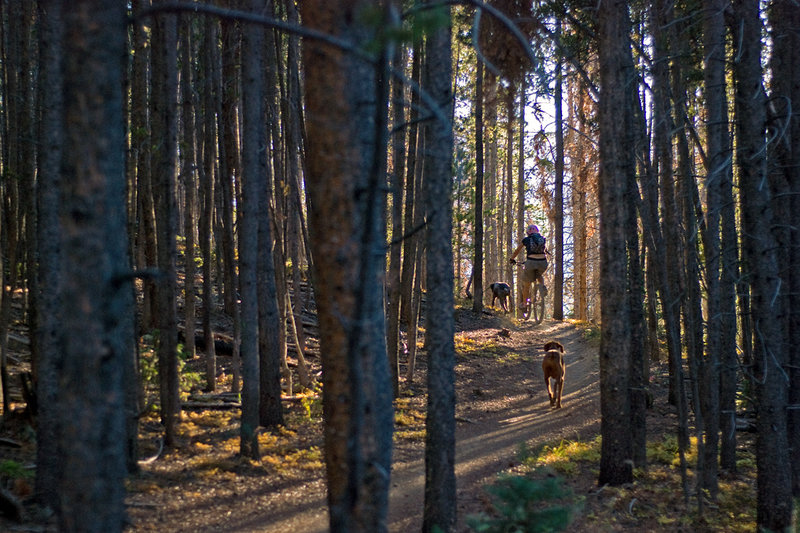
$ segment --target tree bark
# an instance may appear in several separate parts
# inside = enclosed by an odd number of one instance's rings
[[[794,5],[776,1],[771,6],[769,15],[774,46],[770,64],[772,75],[770,101],[770,129],[776,140],[770,144],[771,152],[770,183],[773,196],[772,204],[775,211],[776,223],[772,226],[779,245],[778,254],[780,274],[783,287],[781,297],[783,309],[780,319],[783,327],[786,367],[789,374],[789,406],[797,406],[800,402],[800,311],[796,308],[797,296],[800,292],[800,232],[796,224],[788,222],[796,219],[800,208],[800,118],[796,107],[800,99],[800,56],[797,52],[800,45],[800,36],[796,30],[800,25],[800,10]],[[788,409],[788,423],[790,459],[792,466],[792,492],[795,497],[800,496],[800,411],[796,407]]]
[[[769,226],[775,223],[769,188],[763,186],[767,171],[764,135],[767,126],[766,100],[762,84],[761,53],[761,25],[758,0],[734,0],[734,41],[737,45],[734,73],[738,132],[737,159],[740,169],[740,186],[742,202],[742,234],[754,236],[746,248],[749,269],[747,273],[751,292],[751,312],[754,334],[754,384],[757,406],[757,525],[765,530],[789,531],[792,521],[791,470],[788,448],[786,411],[787,407],[788,378],[782,367],[784,363],[781,324],[776,318],[781,315],[780,280],[777,257],[778,242]]]
[[[428,355],[428,392],[425,447],[426,476],[423,532],[453,531],[456,517],[455,444],[455,423],[453,281],[451,236],[452,232],[452,212],[451,195],[453,139],[452,135],[451,46],[450,7],[439,7],[447,16],[447,25],[434,30],[427,36],[424,86],[438,106],[434,118],[426,123],[426,149],[424,162],[427,230],[426,263],[426,344]]]
[[[563,63],[560,51],[556,59],[555,85],[554,94],[555,118],[555,146],[556,150],[555,159],[554,210],[554,226],[553,231],[555,239],[553,261],[553,319],[558,320],[563,320],[564,272],[564,201],[563,197],[564,175],[564,141],[562,107]],[[557,22],[555,39],[560,41],[561,29],[561,23]]]
[[[629,38],[630,24],[626,2],[616,0],[602,3],[598,13],[599,61],[601,92],[598,112],[600,132],[601,284],[603,291],[601,313],[602,327],[600,353],[601,407],[601,429],[602,439],[599,484],[619,485],[633,481],[630,416],[629,379],[630,374],[631,332],[629,322],[629,303],[627,295],[628,271],[626,248],[626,232],[627,216],[618,206],[624,205],[629,176],[633,175],[632,147],[626,140],[631,128],[630,107],[626,90],[633,82],[633,68]]]
[[[177,141],[177,25],[175,15],[162,15],[153,21],[153,83],[151,139],[158,177],[154,185],[157,236],[157,262],[162,278],[157,289],[158,307],[157,325],[159,330],[158,347],[161,411],[161,417],[165,430],[165,445],[176,446],[176,423],[180,413],[179,380],[177,365],[176,257],[177,253],[175,238],[177,231],[177,219],[175,194]]]
[[[64,69],[63,102],[64,151],[62,155],[61,264],[64,282],[60,298],[59,344],[63,357],[60,370],[61,396],[60,457],[63,473],[58,489],[61,497],[59,523],[60,532],[121,532],[124,525],[124,488],[125,466],[124,359],[133,352],[132,321],[134,312],[130,280],[124,198],[125,175],[122,100],[122,77],[126,47],[126,6],[115,1],[80,1],[64,11]]]
[[[199,242],[202,256],[203,298],[202,324],[205,349],[206,392],[214,392],[216,388],[216,358],[211,317],[215,302],[212,275],[212,241],[214,221],[214,185],[217,172],[216,160],[217,150],[216,138],[217,132],[215,114],[217,108],[216,97],[219,85],[216,73],[218,69],[217,46],[218,24],[209,17],[205,21],[203,49],[203,67],[206,74],[202,86],[203,104],[202,108],[203,124],[203,161],[200,167],[200,189],[202,206],[199,218]]]
[[[400,347],[400,313],[402,252],[403,234],[403,196],[406,154],[405,150],[407,129],[403,99],[404,85],[400,79],[393,77],[392,84],[393,133],[392,138],[392,170],[390,187],[392,195],[391,206],[391,242],[387,280],[388,290],[387,313],[387,346],[394,397],[398,397],[400,393],[399,383],[400,377],[399,355]],[[402,46],[398,46],[395,51],[393,62],[395,70],[405,71],[406,55]]]
[[[421,164],[416,160],[425,138],[418,126],[420,97],[414,90],[412,94],[410,110],[406,173],[406,185],[404,205],[404,237],[401,277],[401,320],[405,322],[407,335],[406,342],[408,351],[406,381],[408,385],[412,384],[416,358],[419,309],[417,294],[421,273],[418,225],[424,217],[420,197]],[[421,82],[422,46],[415,42],[412,59],[412,78],[417,85]]]
[[[223,263],[223,299],[226,312],[233,318],[234,340],[232,382],[231,390],[237,394],[240,390],[240,356],[241,322],[236,295],[239,285],[235,259],[236,239],[234,228],[234,204],[235,198],[234,183],[239,177],[240,167],[238,139],[239,119],[237,108],[239,93],[240,29],[235,21],[223,20],[221,30],[222,55],[221,108],[218,115],[219,124],[218,129],[220,168],[218,176],[220,216],[221,220],[220,235]]]
[[[478,59],[476,67],[475,98],[474,102],[475,118],[475,161],[476,167],[474,211],[475,227],[473,269],[473,304],[472,311],[478,315],[483,311],[484,251],[484,155],[483,90],[484,70],[482,62]]]
[[[375,56],[372,66],[348,53],[310,39],[304,43],[303,54],[306,75],[307,187],[310,198],[310,227],[315,259],[315,293],[318,311],[324,386],[323,405],[330,527],[333,532],[355,531],[374,532],[386,531],[392,430],[392,392],[387,361],[383,298],[385,233],[378,190],[383,184],[385,154],[387,145],[388,51],[382,48]],[[357,47],[375,42],[374,27],[363,25],[364,11],[373,3],[311,0],[300,4],[302,18],[307,26],[337,37],[347,36]],[[353,91],[352,87],[370,87],[375,91]]]
[[[239,265],[242,333],[240,352],[242,360],[243,388],[240,433],[240,453],[247,458],[259,459],[257,428],[259,424],[259,305],[257,281],[259,247],[259,211],[265,207],[264,202],[260,197],[266,182],[265,158],[266,148],[264,101],[263,88],[265,84],[264,65],[262,59],[264,47],[264,30],[261,26],[249,24],[243,27],[243,49],[247,51],[242,56],[242,201],[239,222]],[[251,13],[260,14],[264,9],[264,0],[250,0],[246,7]]]
[[[196,145],[196,131],[195,116],[196,102],[193,96],[194,92],[193,84],[194,80],[193,67],[194,56],[192,34],[192,25],[184,20],[181,25],[181,50],[183,55],[181,65],[181,116],[182,124],[181,175],[185,198],[184,207],[184,328],[185,332],[184,353],[189,360],[195,357],[195,338],[196,320],[195,287],[196,269],[195,265],[196,227],[197,184],[195,178],[195,171],[197,164],[195,155]]]
[[[58,489],[62,464],[59,449],[59,371],[62,357],[58,342],[59,322],[58,315],[59,295],[62,282],[60,267],[61,261],[58,207],[61,203],[61,181],[60,166],[62,155],[63,133],[60,126],[64,106],[62,90],[55,90],[63,85],[62,59],[63,37],[62,3],[58,0],[44,0],[39,3],[40,96],[41,120],[39,133],[40,145],[49,149],[39,151],[38,170],[38,255],[37,284],[41,291],[38,298],[39,318],[35,334],[38,338],[39,355],[36,392],[38,401],[36,433],[37,448],[35,490],[38,501],[52,510],[58,510]]]
[[[280,340],[282,335],[278,299],[276,264],[284,261],[282,254],[276,257],[275,250],[276,239],[273,235],[273,216],[268,202],[273,192],[274,170],[268,161],[259,161],[265,179],[259,181],[258,204],[258,259],[259,349],[260,356],[259,377],[260,382],[259,417],[260,426],[275,427],[284,423],[284,415],[281,400],[281,372],[282,358],[285,354]],[[277,112],[274,105],[276,94],[275,88],[277,66],[271,55],[267,58],[263,82],[266,107],[259,116],[267,117],[266,123],[277,123]],[[275,49],[275,37],[273,31],[267,31],[265,38],[265,50],[271,51]],[[275,149],[271,132],[265,131],[264,151],[268,152],[270,147]],[[273,0],[267,0],[264,4],[265,11],[270,15],[274,10]],[[291,391],[291,378],[286,383]],[[295,285],[295,295],[299,291]]]
[[[705,81],[705,97],[707,108],[707,147],[708,165],[706,177],[706,228],[704,242],[707,300],[707,326],[706,347],[700,374],[701,386],[700,407],[703,411],[704,431],[704,464],[702,486],[714,501],[719,491],[718,471],[720,413],[720,373],[723,312],[721,305],[721,227],[722,187],[730,173],[730,162],[725,74],[725,26],[723,18],[726,2],[719,0],[706,0],[705,5],[704,31]]]

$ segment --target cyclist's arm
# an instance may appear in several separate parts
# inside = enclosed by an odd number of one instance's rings
[[[518,247],[516,249],[512,254],[510,258],[510,262],[514,262],[515,258],[523,248],[524,246],[524,244],[520,243]]]

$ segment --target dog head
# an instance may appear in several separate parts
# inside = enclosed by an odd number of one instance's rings
[[[554,351],[560,351],[563,355],[564,351],[564,348],[562,344],[556,341],[550,341],[546,343],[545,343],[543,348],[545,352]]]
[[[507,283],[501,282],[496,282],[490,284],[487,290],[491,291],[493,293],[499,296],[508,295],[510,294],[510,287]]]

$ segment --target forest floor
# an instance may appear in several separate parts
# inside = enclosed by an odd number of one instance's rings
[[[754,463],[749,435],[741,434],[741,473],[724,477],[719,500],[705,506],[704,517],[698,517],[695,500],[685,505],[676,455],[676,411],[666,403],[667,379],[663,365],[653,364],[651,384],[654,403],[647,416],[649,469],[636,472],[636,482],[622,487],[598,487],[600,411],[597,329],[572,322],[521,322],[490,309],[479,317],[464,308],[456,308],[456,459],[458,532],[473,531],[467,522],[480,515],[485,523],[509,516],[499,510],[490,488],[500,481],[515,483],[511,499],[523,503],[525,521],[541,522],[541,512],[559,505],[570,510],[572,531],[754,531],[755,503]],[[166,450],[127,481],[128,531],[316,533],[328,530],[320,398],[311,392],[286,403],[286,426],[276,431],[263,431],[259,438],[261,462],[239,457],[238,409],[186,409],[179,430],[180,446]],[[421,531],[424,497],[425,351],[419,353],[414,384],[402,383],[402,397],[396,401],[395,432],[388,523],[390,533]],[[33,432],[23,424],[5,422],[0,434],[23,445],[13,450],[0,445],[0,481],[23,501],[30,492],[30,474],[3,471],[35,462]],[[565,346],[566,377],[562,409],[551,409],[541,373],[542,344],[555,339]],[[26,519],[14,523],[0,516],[0,531],[55,531],[52,521],[44,520],[33,504],[25,504]],[[142,420],[142,456],[156,453],[160,428],[154,414]],[[317,374],[320,363],[311,337],[308,360]],[[220,383],[229,383],[224,356],[220,358]],[[546,494],[541,502],[526,496],[542,486]],[[201,360],[188,361],[184,370],[201,369]],[[556,485],[568,491],[559,497]]]

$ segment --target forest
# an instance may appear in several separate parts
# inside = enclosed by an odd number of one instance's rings
[[[489,284],[504,280],[511,288],[509,324],[523,325],[519,271],[509,259],[532,223],[548,238],[547,318],[599,327],[600,451],[597,486],[629,486],[647,467],[648,414],[653,367],[665,360],[685,507],[713,508],[721,496],[720,480],[737,472],[742,421],[752,421],[757,529],[761,531],[792,531],[800,488],[800,291],[800,104],[800,6],[792,0],[442,0],[128,0],[1,0],[0,5],[0,379],[4,425],[20,415],[29,422],[35,450],[32,497],[58,531],[123,531],[126,527],[126,487],[141,468],[141,432],[156,423],[164,452],[179,447],[188,409],[187,378],[209,398],[235,398],[239,457],[260,460],[266,435],[285,431],[287,406],[320,398],[329,531],[386,531],[397,402],[425,360],[424,503],[422,531],[456,531],[456,353],[454,308],[466,306],[479,319],[495,313]],[[3,486],[0,510],[13,516],[20,501]]]

